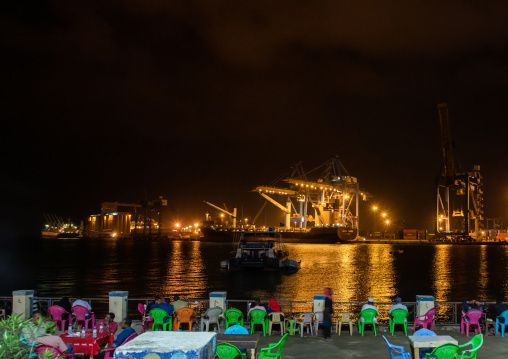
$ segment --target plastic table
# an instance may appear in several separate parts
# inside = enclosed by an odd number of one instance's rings
[[[411,350],[413,353],[413,359],[420,359],[420,348],[434,348],[447,343],[451,343],[457,345],[458,345],[458,341],[450,336],[407,336],[410,343]]]
[[[70,336],[66,333],[60,335],[65,344],[72,344],[73,347],[76,354],[85,354],[93,356],[98,354],[100,350],[100,346],[106,344],[112,345],[114,341],[114,336],[109,332],[97,333],[97,337],[93,338],[92,331],[87,331],[85,337],[78,337],[74,335]]]

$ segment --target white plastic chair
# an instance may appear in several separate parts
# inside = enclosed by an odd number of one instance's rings
[[[223,309],[220,307],[214,307],[210,308],[205,312],[201,318],[201,331],[203,331],[205,324],[207,333],[209,330],[209,326],[214,323],[217,325],[217,329],[220,334],[220,327],[219,316],[223,313]]]
[[[285,324],[284,313],[280,312],[270,312],[272,313],[268,313],[269,321],[268,333],[271,335],[272,329],[272,325],[277,323],[280,327],[281,336],[285,335]],[[281,318],[281,314],[283,318],[282,320]]]
[[[309,328],[311,335],[315,334],[313,332],[312,322],[314,315],[314,313],[310,312],[308,313],[304,313],[299,316],[301,317],[296,318],[295,322],[295,327],[297,326],[296,325],[300,325],[300,329],[301,337],[303,337],[304,328],[307,327],[307,333],[309,333]]]

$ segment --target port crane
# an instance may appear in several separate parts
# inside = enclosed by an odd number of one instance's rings
[[[205,201],[202,201],[206,204],[218,210],[223,213],[227,214],[228,215],[232,218],[233,222],[233,228],[236,228],[237,212],[237,208],[233,208],[233,212],[232,213],[224,209],[209,202]]]
[[[452,138],[449,118],[448,107],[446,103],[439,103],[438,110],[441,134],[441,143],[442,163],[441,174],[436,179],[437,195],[436,220],[436,233],[438,236],[465,237],[478,237],[481,229],[483,228],[483,183],[479,165],[475,165],[472,171],[464,172],[458,160],[455,151],[455,147]]]

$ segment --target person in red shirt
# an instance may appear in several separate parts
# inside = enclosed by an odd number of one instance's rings
[[[115,316],[116,315],[112,312],[106,315],[104,319],[100,320],[96,323],[96,327],[98,330],[99,326],[100,328],[101,322],[104,327],[104,330],[108,331],[113,335],[115,334],[118,329],[118,325],[114,320]]]

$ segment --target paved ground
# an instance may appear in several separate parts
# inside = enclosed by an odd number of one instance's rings
[[[333,342],[323,340],[321,330],[318,336],[310,336],[305,333],[303,338],[299,335],[289,336],[282,352],[283,359],[304,358],[318,359],[325,358],[389,358],[389,352],[381,335],[385,335],[390,343],[404,347],[406,351],[410,351],[409,341],[401,330],[396,330],[395,335],[391,336],[387,326],[377,325],[377,336],[367,329],[363,337],[359,334],[356,325],[351,337],[346,329],[339,335],[332,333]],[[508,358],[508,334],[503,338],[499,335],[484,336],[484,343],[477,355],[479,359],[497,359]],[[437,327],[435,331],[438,335],[448,335],[458,340],[459,345],[467,342],[475,335],[471,333],[469,339],[465,334],[461,336],[459,327]],[[268,347],[268,344],[278,342],[281,337],[279,333],[272,333],[271,336],[261,337],[258,346],[258,354],[259,348]],[[140,333],[140,321],[134,321],[133,328]],[[412,329],[408,329],[408,336],[413,333]]]

